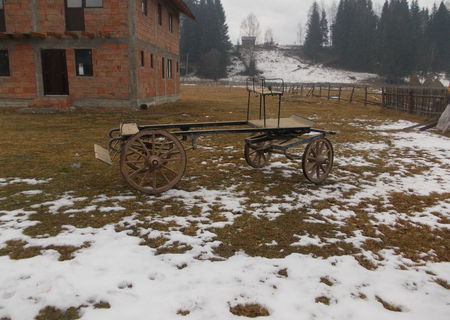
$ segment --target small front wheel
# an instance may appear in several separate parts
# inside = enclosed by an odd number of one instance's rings
[[[304,176],[310,181],[314,183],[319,184],[323,182],[327,178],[331,171],[333,165],[334,155],[334,151],[331,143],[327,138],[321,137],[314,140],[308,144],[303,155],[302,162],[302,167]]]
[[[122,150],[121,154],[120,167],[122,175],[130,186],[146,194],[156,195],[164,192],[174,187],[181,179],[185,172],[187,160],[185,151],[182,145],[175,136],[166,131],[160,130],[142,130],[128,140]]]
[[[251,167],[256,168],[262,168],[268,165],[270,161],[271,155],[270,148],[271,150],[271,144],[269,141],[261,142],[251,144],[246,142],[244,150],[244,154],[246,161]]]

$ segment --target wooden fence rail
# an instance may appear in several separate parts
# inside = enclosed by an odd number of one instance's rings
[[[365,86],[359,86],[350,84],[310,83],[289,83],[286,91],[292,96],[325,98],[329,99],[335,99],[339,101],[354,102],[359,102],[365,105],[378,105],[397,110],[426,115],[438,115],[442,113],[450,101],[450,94],[446,88],[403,87],[388,86],[380,88]]]
[[[382,90],[382,103],[385,107],[408,112],[429,115],[441,115],[450,101],[450,96],[447,89],[443,88],[399,87],[384,87]]]

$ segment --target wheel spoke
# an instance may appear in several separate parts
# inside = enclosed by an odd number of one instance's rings
[[[153,173],[153,189],[156,189],[157,183],[157,178],[156,169]]]
[[[160,168],[159,171],[160,173],[166,181],[168,183],[170,183],[170,181],[167,177]]]
[[[136,174],[141,173],[147,169],[145,168],[140,168],[140,169],[135,171],[128,176],[131,178],[136,175]]]
[[[164,159],[164,162],[168,163],[166,162],[178,161],[182,159],[180,158],[171,158],[169,159]]]
[[[179,174],[170,168],[164,165],[162,165],[162,168],[164,168],[168,170],[174,174],[177,175]]]
[[[129,156],[134,153],[135,154],[139,155],[141,157],[145,156],[139,151],[140,150],[135,149],[134,145],[133,147],[130,147],[129,150],[130,151],[133,153],[127,155]]]
[[[139,184],[141,186],[143,186],[146,178],[148,177],[149,171],[147,171],[142,177]]]
[[[150,156],[149,151],[141,139],[139,138],[138,140],[144,150],[146,155],[149,156],[149,154]]]
[[[145,160],[140,160],[136,161],[126,161],[127,164],[136,164],[145,163]]]

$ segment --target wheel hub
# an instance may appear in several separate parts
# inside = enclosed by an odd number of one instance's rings
[[[157,156],[153,156],[153,155],[147,158],[146,166],[151,170],[154,170],[159,168],[164,164],[161,158]]]

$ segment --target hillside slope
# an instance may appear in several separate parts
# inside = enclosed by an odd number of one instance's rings
[[[377,74],[353,72],[326,67],[319,64],[312,64],[302,60],[289,54],[285,50],[278,48],[272,49],[257,49],[256,54],[257,69],[261,71],[261,75],[267,78],[282,78],[288,82],[315,82],[348,83],[363,82],[369,79],[377,78]],[[246,69],[241,59],[234,57],[232,61],[232,65],[229,69],[229,76],[230,80],[239,81],[246,77],[239,74]]]

